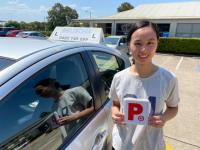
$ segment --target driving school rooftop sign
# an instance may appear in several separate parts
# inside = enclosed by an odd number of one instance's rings
[[[99,43],[103,43],[104,41],[104,36],[102,28],[96,28],[78,27],[56,27],[52,33],[49,39],[54,40],[64,41],[69,42],[84,42]]]

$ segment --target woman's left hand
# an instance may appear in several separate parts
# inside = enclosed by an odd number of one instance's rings
[[[69,123],[74,120],[73,117],[74,116],[66,116],[59,118],[57,121],[57,122],[59,125],[63,125]]]
[[[153,115],[155,116],[150,116],[149,119],[149,125],[156,128],[163,128],[166,122],[163,116],[161,115]]]

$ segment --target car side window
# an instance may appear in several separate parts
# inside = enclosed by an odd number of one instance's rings
[[[103,52],[92,52],[93,57],[96,63],[98,69],[101,75],[101,81],[105,87],[104,87],[106,95],[107,98],[109,91],[109,90],[114,74],[121,70],[125,69],[125,65],[123,60],[120,58],[114,55]]]
[[[122,37],[119,42],[120,43],[124,44],[125,43]]]
[[[120,43],[126,44],[127,42],[126,38],[122,38],[121,40],[120,38]]]
[[[30,36],[37,36],[37,33],[30,33]]]
[[[0,122],[0,149],[19,149],[21,146],[25,149],[32,149],[36,150],[40,148],[53,150],[56,149],[65,142],[72,138],[79,129],[87,120],[94,110],[93,100],[93,96],[88,76],[82,58],[79,54],[69,56],[54,63],[46,67],[34,75],[17,88],[9,95],[7,97],[0,101],[0,118],[7,118]]]

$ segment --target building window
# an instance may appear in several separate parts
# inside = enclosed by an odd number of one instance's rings
[[[102,28],[105,35],[110,35],[112,31],[112,24],[110,23],[98,23],[97,26],[98,27]]]
[[[200,24],[198,23],[178,23],[177,26],[176,33],[176,37],[200,37]]]
[[[157,24],[159,31],[160,38],[161,37],[168,37],[169,35],[170,24]]]
[[[127,24],[129,23],[125,24],[117,24],[116,27],[116,35],[127,35],[130,29],[132,24]]]

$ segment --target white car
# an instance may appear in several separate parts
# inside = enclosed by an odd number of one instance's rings
[[[5,150],[17,149],[30,150],[53,150],[57,149],[78,150],[105,150],[111,148],[111,139],[112,123],[110,110],[111,106],[111,101],[108,97],[109,88],[114,74],[130,65],[128,57],[116,50],[111,49],[106,46],[99,44],[72,42],[57,42],[46,40],[41,40],[21,38],[0,38],[0,119],[0,149]],[[92,98],[92,105],[94,110],[82,118],[67,123],[61,126],[57,124],[55,112],[53,108],[55,101],[52,97],[41,97],[35,92],[35,88],[39,81],[50,78],[55,80],[61,84],[66,86],[70,89],[81,86],[89,93]],[[66,107],[72,107],[70,104]],[[66,115],[71,115],[66,113]]]
[[[127,43],[127,38],[124,36],[109,36],[105,38],[105,43],[107,46],[112,48],[117,49],[126,53],[126,54],[130,54],[129,51]]]
[[[36,31],[21,31],[23,32],[19,32],[16,36],[16,37],[27,38],[41,39],[45,40],[48,38],[40,32]]]

